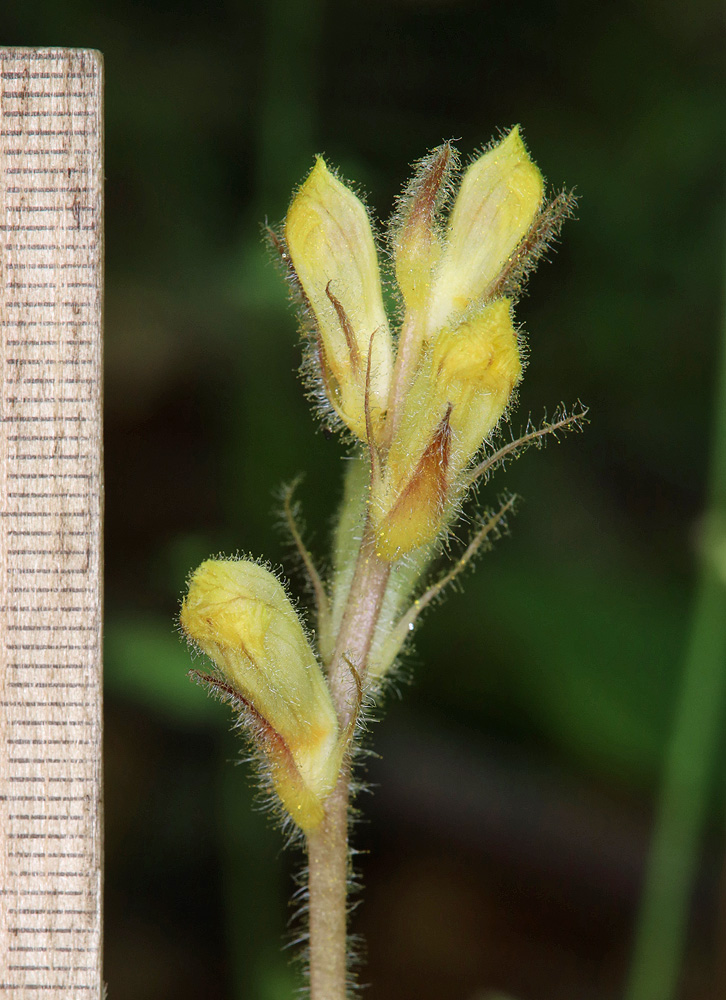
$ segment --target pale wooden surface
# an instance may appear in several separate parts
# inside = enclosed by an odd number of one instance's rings
[[[0,705],[0,996],[16,999],[102,997],[101,946],[102,832],[101,767],[101,532],[102,498],[101,434],[103,265],[103,67],[100,55],[88,50],[0,49]]]

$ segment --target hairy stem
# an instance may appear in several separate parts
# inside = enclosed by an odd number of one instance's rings
[[[349,862],[348,843],[348,810],[350,791],[350,763],[345,762],[336,787],[327,800],[324,821],[307,839],[308,856],[310,1000],[345,1000],[348,966],[347,943],[347,886]],[[374,551],[372,531],[366,526],[358,555],[354,574],[329,671],[329,681],[342,732],[354,721],[360,698],[354,670],[364,680],[369,652],[373,640],[390,571],[390,564],[379,560]]]
[[[328,800],[325,817],[319,828],[308,836],[309,943],[310,951],[310,993],[312,1000],[342,1000],[346,995],[347,971],[347,943],[348,811],[350,771],[346,766],[341,773],[337,786]]]

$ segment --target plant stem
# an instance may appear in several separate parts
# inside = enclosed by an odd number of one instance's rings
[[[348,866],[348,808],[350,771],[346,766],[342,771],[335,789],[328,800],[325,817],[320,827],[307,837],[308,856],[310,1000],[342,1000],[346,995],[347,969],[347,888]]]
[[[350,789],[350,764],[346,760],[334,790],[326,802],[325,816],[321,825],[307,837],[308,860],[310,1000],[345,1000],[348,968],[347,956],[347,886],[349,863],[348,840],[348,812]],[[367,524],[357,557],[356,566],[329,671],[329,682],[342,733],[354,722],[358,707],[358,688],[353,671],[357,671],[362,682],[366,672],[367,660],[377,625],[390,572],[390,564],[382,561],[375,554],[372,532]]]
[[[357,669],[361,682],[366,677],[368,657],[375,633],[391,569],[391,564],[378,558],[375,552],[374,535],[372,528],[367,523],[356,560],[356,565],[329,670],[329,684],[342,729],[346,729],[352,715],[357,709],[357,687],[351,668]]]
[[[709,781],[717,748],[726,696],[726,451],[726,318],[725,314],[716,401],[701,568],[682,683],[670,744],[667,752],[635,939],[634,954],[625,996],[629,1000],[671,1000],[676,995],[686,937],[687,917],[701,838],[707,814]]]

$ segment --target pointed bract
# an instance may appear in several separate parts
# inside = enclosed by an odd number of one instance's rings
[[[391,228],[391,241],[394,255],[396,279],[402,294],[407,314],[421,315],[427,304],[435,271],[440,261],[444,245],[438,216],[448,191],[450,177],[456,167],[458,157],[455,149],[447,142],[420,161],[413,176],[400,200]]]
[[[450,415],[452,407],[448,408],[415,465],[405,470],[408,474],[404,482],[394,489],[388,489],[389,506],[378,527],[376,539],[376,552],[379,558],[390,561],[437,538],[445,512],[449,482],[451,439]],[[392,467],[393,475],[402,472]]]

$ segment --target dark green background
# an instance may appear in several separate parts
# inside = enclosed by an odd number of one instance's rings
[[[368,778],[377,785],[355,837],[367,893],[354,923],[368,941],[369,1000],[480,1000],[495,990],[526,1000],[597,1000],[620,996],[626,972],[654,795],[678,691],[697,563],[722,305],[724,94],[722,7],[711,0],[615,0],[609,4],[375,0],[351,3],[23,0],[0,11],[2,44],[98,47],[106,58],[107,287],[106,408],[107,516],[107,976],[112,1000],[288,1000],[297,975],[278,953],[292,877],[303,861],[250,805],[248,771],[226,763],[237,754],[225,711],[187,681],[188,655],[173,627],[187,571],[211,552],[262,553],[300,580],[279,530],[277,486],[305,470],[301,496],[313,545],[322,557],[339,492],[342,448],[317,430],[295,376],[300,350],[286,289],[260,242],[260,222],[279,220],[317,152],[324,152],[385,220],[415,158],[450,136],[467,157],[500,129],[520,122],[533,155],[553,186],[576,186],[581,205],[554,261],[542,264],[517,312],[529,334],[531,357],[514,424],[580,398],[591,407],[588,432],[528,455],[494,480],[484,500],[508,488],[525,497],[512,531],[422,627],[411,663],[412,686],[401,685],[374,737]],[[715,997],[718,945],[726,947],[726,925],[718,921],[724,746],[712,766],[710,821],[696,888],[681,995],[688,1000]]]

